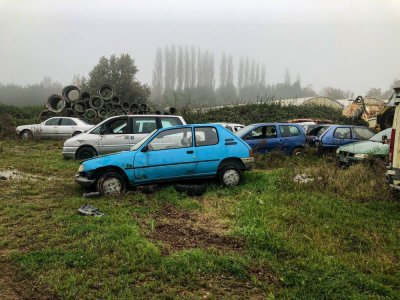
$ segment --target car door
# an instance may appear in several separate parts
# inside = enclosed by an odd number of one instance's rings
[[[244,137],[245,140],[255,152],[262,153],[270,152],[274,150],[279,148],[279,144],[280,142],[277,134],[276,125],[263,125],[255,128],[248,133]]]
[[[114,118],[102,124],[100,130],[100,134],[98,138],[99,154],[104,154],[111,153],[128,150],[130,149],[130,138],[128,128],[128,117],[117,117],[119,118]]]
[[[131,129],[129,132],[130,146],[134,145],[144,138],[151,132],[157,129],[157,124],[156,117],[147,117],[145,116],[141,117],[133,116],[135,117],[130,117],[130,125],[129,125]]]
[[[287,154],[291,154],[295,147],[303,146],[305,140],[304,135],[297,126],[293,125],[279,125],[280,141],[281,149]]]
[[[135,156],[134,162],[135,182],[141,182],[160,181],[171,180],[189,177],[193,177],[195,173],[195,167],[196,163],[195,150],[193,146],[192,127],[184,127],[186,128],[172,129],[159,132],[142,150],[137,152]]]
[[[58,128],[58,137],[63,138],[67,138],[71,137],[77,126],[76,122],[73,120],[69,118],[61,118],[61,121]]]
[[[211,126],[206,126],[202,127],[194,127],[195,153],[197,162],[196,167],[196,175],[209,175],[216,174],[219,165],[221,154],[221,150],[220,146],[218,133],[216,128]]]
[[[58,136],[58,127],[60,122],[60,118],[51,118],[47,120],[46,120],[40,129],[41,134],[40,135],[41,137],[50,138],[57,138]]]

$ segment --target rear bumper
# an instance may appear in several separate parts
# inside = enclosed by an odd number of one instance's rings
[[[82,187],[89,188],[93,186],[95,181],[94,179],[89,179],[86,177],[80,174],[76,174],[75,177],[75,182],[82,186]]]
[[[246,172],[247,171],[253,169],[254,165],[254,157],[249,157],[247,158],[241,158],[241,159],[244,164]]]

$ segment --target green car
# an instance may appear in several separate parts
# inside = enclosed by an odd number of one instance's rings
[[[340,164],[345,165],[364,160],[368,157],[375,157],[385,159],[389,154],[389,141],[391,134],[392,128],[388,128],[375,135],[366,141],[362,141],[345,145],[338,148],[336,152],[337,157]]]

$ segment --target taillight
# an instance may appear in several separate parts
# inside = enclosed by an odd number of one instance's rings
[[[249,152],[249,157],[254,157],[254,154],[252,149],[250,149]]]
[[[389,159],[391,163],[393,163],[394,149],[395,139],[395,135],[396,129],[392,128],[391,135],[389,150]]]

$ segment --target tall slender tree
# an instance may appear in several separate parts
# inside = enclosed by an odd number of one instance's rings
[[[161,102],[161,98],[163,91],[163,71],[162,56],[162,52],[161,48],[158,48],[156,54],[155,65],[154,63],[152,82],[152,90],[151,99],[155,102]]]
[[[177,71],[177,89],[178,91],[182,91],[183,84],[184,80],[184,63],[183,54],[183,50],[181,46],[179,46],[178,54]]]

